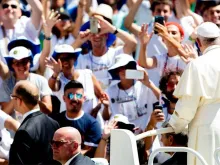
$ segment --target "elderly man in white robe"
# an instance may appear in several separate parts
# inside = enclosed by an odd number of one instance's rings
[[[214,155],[214,151],[220,146],[220,31],[218,27],[214,24],[210,22],[205,22],[198,26],[197,31],[197,42],[203,55],[200,57],[190,62],[186,68],[174,93],[175,96],[179,98],[179,99],[176,105],[174,114],[171,117],[169,123],[177,133],[181,132],[188,124],[189,132],[189,138],[188,147],[189,147],[197,151],[202,155],[209,165],[215,165]],[[192,154],[188,154],[187,163],[189,165],[199,165],[202,163],[196,158]]]

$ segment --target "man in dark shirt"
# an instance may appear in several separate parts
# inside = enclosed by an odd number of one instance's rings
[[[66,105],[67,110],[59,114],[55,117],[55,120],[57,120],[61,127],[71,126],[77,129],[80,133],[82,137],[82,141],[83,143],[82,148],[82,152],[81,153],[85,154],[93,158],[94,150],[97,147],[101,137],[101,129],[99,123],[91,116],[83,111],[82,106],[85,100],[84,93],[83,85],[79,82],[74,80],[71,80],[64,88],[64,94],[63,98]]]

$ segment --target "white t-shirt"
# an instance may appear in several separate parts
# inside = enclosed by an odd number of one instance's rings
[[[183,72],[184,68],[185,70],[186,64],[178,55],[172,57],[168,57],[167,54],[162,54],[164,55],[155,56],[157,60],[157,66],[156,68],[158,72],[161,75],[159,76],[163,76],[165,72],[166,73],[170,71],[177,71],[182,70]]]
[[[15,24],[15,28],[13,29],[5,29],[6,34],[7,44],[11,41],[19,37],[23,36],[25,37],[32,42],[36,44],[40,44],[38,37],[40,28],[40,24],[39,27],[39,29],[36,29],[33,24],[31,20],[32,19],[25,16],[21,16],[21,17]],[[0,25],[0,55],[4,56],[8,54],[6,51],[7,46],[4,37],[2,28]]]
[[[110,99],[110,108],[112,113],[112,117],[117,114],[123,114],[123,115],[128,117],[129,122],[133,123],[138,127],[143,130],[145,129],[149,120],[151,114],[153,110],[153,104],[157,102],[156,96],[154,94],[151,89],[150,89],[143,84],[139,81],[136,81],[134,85],[135,86],[133,86],[127,90],[123,90],[119,89],[118,84],[113,86],[110,86],[106,91]]]
[[[88,69],[92,70],[93,73],[100,82],[104,90],[110,83],[109,79],[111,79],[111,77],[108,72],[108,70],[113,64],[114,66],[116,56],[120,54],[123,54],[123,46],[120,46],[116,48],[109,48],[107,52],[103,55],[99,57],[93,55],[91,51],[88,54],[84,55],[80,55],[78,58],[77,68],[80,69]]]
[[[7,159],[8,161],[9,156],[9,152],[11,145],[13,141],[13,140],[10,135],[10,133],[6,130],[4,126],[5,122],[5,120],[9,117],[11,117],[5,113],[1,110],[0,111],[0,158]]]
[[[79,76],[77,80],[78,81],[83,84],[84,89],[84,93],[86,97],[86,101],[84,103],[83,108],[84,112],[89,113],[90,113],[93,108],[97,105],[97,103],[94,91],[94,87],[92,79],[92,73],[91,71],[87,69],[81,70],[80,69],[76,71],[79,73]],[[70,80],[65,77],[63,73],[60,73],[59,78],[60,76],[61,86],[61,87],[59,91],[55,92],[53,92],[55,96],[57,96],[61,103],[60,110],[60,112],[62,112],[66,110],[66,106],[64,100],[63,102],[64,88],[65,86]]]

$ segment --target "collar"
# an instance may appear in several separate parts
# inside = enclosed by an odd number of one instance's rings
[[[64,165],[69,165],[72,160],[81,153],[78,153],[76,154],[65,163]]]
[[[220,45],[213,45],[211,46],[210,46],[204,50],[205,51],[201,54],[205,54],[214,49],[220,48]]]
[[[38,108],[34,109],[30,111],[25,113],[23,116],[21,123],[22,123],[27,116],[35,112],[40,111],[40,110],[41,109]]]

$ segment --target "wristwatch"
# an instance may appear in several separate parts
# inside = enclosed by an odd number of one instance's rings
[[[44,35],[44,39],[47,40],[51,40],[51,36],[49,37],[45,36],[45,33]]]
[[[117,27],[113,34],[116,35],[118,32]]]

